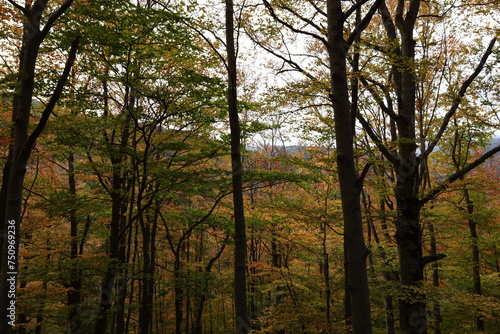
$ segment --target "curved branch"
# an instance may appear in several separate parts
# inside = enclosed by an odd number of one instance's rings
[[[381,4],[384,0],[376,0],[364,17],[354,29],[349,36],[347,40],[347,45],[351,47],[352,44],[356,39],[367,27],[371,21],[372,18],[375,13]],[[363,4],[367,1],[362,1]]]
[[[79,36],[73,42],[62,74],[61,75],[52,95],[44,110],[42,114],[39,122],[27,140],[26,145],[27,152],[31,152],[36,141],[44,129],[53,110],[62,93],[64,86],[66,83],[70,73],[72,67],[75,60],[79,44]]]
[[[48,19],[42,31],[41,32],[41,39],[43,40],[57,20],[62,16],[71,5],[73,2],[73,0],[66,0],[59,8],[50,14]]]
[[[356,190],[360,195],[363,188],[363,184],[366,177],[370,168],[373,164],[374,163],[370,162],[365,165],[360,175],[356,181]]]
[[[480,157],[471,163],[467,165],[460,170],[452,174],[443,182],[430,191],[428,194],[419,201],[419,205],[422,206],[428,202],[433,199],[449,187],[452,183],[461,178],[469,172],[483,163],[488,159],[500,151],[500,144],[489,151],[485,153]]]
[[[462,85],[454,102],[450,109],[443,118],[443,122],[441,126],[434,139],[425,151],[421,155],[419,158],[419,162],[423,160],[426,157],[433,151],[443,135],[448,126],[449,122],[456,112],[468,88],[480,73],[483,69],[485,65],[487,60],[491,54],[494,46],[496,42],[497,38],[495,36],[491,41],[488,47],[480,61],[475,70],[469,77]]]
[[[24,7],[23,7],[16,2],[12,0],[7,0],[9,3],[13,5],[16,9],[20,10],[23,14],[27,16],[29,14],[28,10]]]
[[[369,1],[367,0],[361,0],[359,1],[358,1],[344,13],[344,20],[348,20],[346,19],[351,15],[364,4]]]
[[[307,0],[311,6],[313,6],[316,11],[320,14],[324,16],[325,18],[327,17],[327,13],[318,6],[317,5],[313,0]]]
[[[305,17],[301,15],[289,7],[288,6],[280,5],[278,7],[285,10],[293,15],[306,23],[314,28],[320,32],[324,29],[313,22],[312,20]]]
[[[370,125],[362,115],[358,113],[357,118],[366,132],[370,138],[376,145],[383,155],[395,166],[399,165],[399,160],[397,156],[390,152],[388,148],[384,145],[382,141],[379,137],[373,130]]]
[[[219,52],[215,46],[201,30],[194,26],[195,25],[190,24],[188,20],[182,20],[182,23],[197,33],[210,47],[216,54],[222,62],[227,71],[228,67],[225,57]],[[168,12],[172,11],[164,4],[159,1],[155,0],[154,1],[154,3],[158,5]],[[224,46],[225,44],[226,43],[222,39],[217,36],[212,32],[212,33],[218,41],[220,41]]]
[[[308,72],[296,62],[289,58],[285,57],[285,56],[278,53],[272,48],[265,45],[259,41],[258,41],[256,37],[251,34],[247,32],[247,35],[252,41],[253,42],[272,55],[280,59],[285,63],[291,66],[292,67],[292,71],[296,71],[301,73],[307,77],[308,78],[316,82],[319,82],[319,80]]]
[[[314,33],[309,32],[302,30],[296,28],[287,22],[279,18],[276,13],[274,9],[271,5],[267,0],[263,0],[263,2],[269,13],[275,20],[292,31],[296,33],[303,34],[314,38],[318,40],[323,43],[327,48],[329,44],[328,42],[325,38]]]

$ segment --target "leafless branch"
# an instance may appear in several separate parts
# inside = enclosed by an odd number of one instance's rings
[[[16,8],[22,12],[23,14],[27,16],[29,14],[28,10],[24,7],[23,7],[16,2],[11,0],[6,0],[10,3]]]
[[[347,20],[347,18],[351,15],[358,9],[367,2],[370,0],[360,0],[358,1],[344,13],[344,19]]]
[[[453,104],[448,111],[444,117],[441,126],[434,139],[428,147],[425,152],[423,152],[419,158],[419,162],[425,157],[426,157],[433,151],[443,135],[448,126],[449,122],[456,112],[467,90],[483,69],[489,56],[491,55],[494,46],[496,42],[497,38],[495,36],[491,41],[488,47],[476,68],[472,74],[469,77],[462,85]]]
[[[271,16],[278,22],[292,31],[296,33],[306,35],[314,38],[319,41],[321,41],[327,48],[328,46],[328,41],[323,37],[314,33],[298,29],[293,26],[287,22],[279,18],[276,13],[274,9],[271,5],[267,0],[263,0],[263,2]]]
[[[71,5],[73,2],[73,0],[66,0],[59,8],[50,14],[48,19],[42,31],[41,32],[41,39],[43,40],[46,36],[54,24],[66,11]]]
[[[375,133],[369,123],[364,118],[361,114],[357,114],[357,118],[363,127],[363,128],[371,139],[376,145],[382,153],[393,165],[397,166],[399,163],[399,159],[392,153],[389,150],[384,144],[377,134]]]
[[[54,91],[42,114],[39,122],[29,137],[26,143],[27,152],[31,152],[32,149],[35,144],[36,140],[42,132],[45,127],[52,112],[62,93],[64,87],[70,74],[71,69],[75,60],[79,44],[79,36],[73,42],[62,74],[61,75]]]
[[[347,42],[348,46],[353,45],[352,44],[356,39],[367,27],[376,11],[384,0],[376,0],[374,4],[371,6],[369,10],[363,18],[351,33],[347,40]]]
[[[498,145],[481,156],[471,163],[447,177],[445,181],[444,181],[433,189],[424,197],[419,201],[420,206],[424,205],[449,187],[452,183],[461,178],[469,172],[483,163],[488,159],[500,151],[500,145]]]

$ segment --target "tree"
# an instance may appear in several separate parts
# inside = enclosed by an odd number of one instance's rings
[[[451,119],[458,109],[466,94],[468,89],[484,68],[496,42],[496,38],[492,39],[472,73],[459,85],[453,84],[450,94],[454,97],[448,103],[440,124],[435,125],[438,129],[427,137],[419,138],[416,107],[420,71],[426,70],[423,64],[419,62],[414,35],[418,25],[417,20],[422,14],[421,1],[415,0],[407,4],[403,1],[398,1],[391,14],[388,2],[381,4],[380,11],[382,21],[390,46],[386,52],[391,62],[388,86],[380,85],[382,91],[381,95],[374,94],[373,85],[365,84],[380,108],[391,120],[392,138],[387,141],[375,133],[375,127],[368,122],[362,114],[357,114],[361,124],[374,143],[391,163],[396,171],[396,182],[395,197],[397,206],[396,237],[399,253],[401,283],[411,297],[399,300],[400,327],[402,333],[424,333],[427,329],[425,295],[418,290],[424,278],[424,266],[432,261],[425,261],[422,252],[422,226],[420,220],[420,212],[423,206],[435,197],[449,185],[499,151],[500,147],[496,147],[458,171],[450,175],[442,182],[424,194],[420,194],[422,190],[423,167],[429,156],[436,148],[447,128]],[[395,111],[391,94],[395,96]],[[423,142],[426,146],[418,148],[418,144]],[[383,102],[382,95],[387,99],[387,103]],[[398,151],[390,148],[395,145]],[[377,47],[373,50],[385,49]],[[434,12],[427,14],[432,16]]]
[[[13,1],[8,1],[23,14],[23,34],[19,62],[17,83],[19,87],[14,99],[12,113],[12,142],[8,159],[5,166],[1,193],[4,197],[0,199],[4,203],[5,212],[0,213],[3,223],[2,265],[1,272],[2,281],[0,285],[0,330],[4,333],[11,333],[15,318],[8,308],[15,308],[15,300],[18,263],[18,253],[20,238],[22,193],[26,166],[37,139],[42,132],[61,94],[75,59],[79,40],[75,39],[73,43],[63,72],[60,77],[53,93],[46,105],[41,117],[34,130],[29,134],[29,128],[35,81],[35,76],[37,59],[41,45],[58,19],[64,14],[74,1],[67,0],[60,7],[51,12],[46,21],[42,23],[43,14],[47,8],[48,1],[36,1],[31,5],[22,6]]]
[[[235,302],[236,330],[238,334],[247,334],[250,330],[250,323],[248,317],[247,307],[246,282],[246,266],[247,246],[243,194],[243,175],[241,153],[241,130],[238,113],[237,82],[237,71],[236,54],[234,32],[234,5],[232,0],[226,0],[226,37],[227,59],[226,67],[228,78],[228,104],[231,138],[231,157],[233,196],[235,233],[234,238],[235,245],[234,252],[234,268]]]
[[[327,38],[323,37],[324,29],[306,16],[290,6],[277,4],[278,8],[290,13],[314,32],[306,29],[299,29],[278,16],[270,2],[263,1],[272,17],[281,24],[295,33],[311,37],[323,44],[328,53],[330,91],[329,96],[333,107],[334,121],[336,136],[337,163],[343,208],[347,282],[346,291],[350,306],[353,330],[356,333],[371,333],[371,319],[366,261],[367,251],[364,240],[360,203],[362,177],[358,180],[354,156],[354,137],[356,106],[355,102],[356,96],[351,96],[352,104],[349,95],[349,83],[347,75],[347,65],[349,49],[369,23],[379,4],[378,0],[369,8],[363,18],[356,21],[348,36],[344,38],[344,30],[348,19],[364,2],[345,9],[340,1],[327,1],[326,12],[321,10],[317,3],[312,10],[314,15],[323,15],[327,20]],[[311,77],[304,69],[296,63],[283,57],[295,69]]]

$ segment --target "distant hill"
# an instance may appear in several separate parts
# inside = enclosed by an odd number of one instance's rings
[[[490,144],[487,145],[486,150],[489,150],[496,146],[500,145],[500,135],[495,135],[491,141]]]

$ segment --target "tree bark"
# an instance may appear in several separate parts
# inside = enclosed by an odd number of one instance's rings
[[[469,191],[466,187],[463,191],[466,207],[466,211],[468,215],[467,221],[470,233],[471,241],[472,272],[473,278],[473,287],[475,295],[481,296],[482,294],[481,276],[480,269],[480,253],[478,244],[477,223],[472,216],[474,213],[474,205],[470,197]],[[476,318],[476,328],[478,332],[485,332],[484,323],[484,318],[479,314]],[[481,312],[480,308],[478,311]]]
[[[69,329],[69,333],[74,334],[80,334],[82,330],[82,324],[80,304],[81,303],[82,273],[78,266],[71,266],[70,281],[68,285],[67,300],[68,307],[70,308],[68,315]],[[70,229],[70,257],[72,261],[77,261],[80,255],[79,251],[78,230],[78,225],[77,212],[76,208],[72,208],[69,213]],[[73,152],[70,152],[68,158],[68,179],[70,195],[76,200],[76,182],[74,166],[74,156]]]
[[[233,0],[226,0],[226,36],[227,58],[228,84],[228,104],[231,135],[231,156],[233,195],[234,217],[234,239],[235,243],[234,248],[234,271],[236,332],[239,334],[247,334],[250,330],[250,326],[247,309],[246,278],[246,251],[247,253],[243,192],[241,148],[241,130],[239,121],[237,99],[237,73],[236,56],[234,34],[234,7]]]
[[[40,29],[40,22],[48,2],[39,0],[26,7],[16,7],[24,13],[24,29],[20,57],[18,84],[18,89],[13,100],[12,123],[13,121],[12,136],[11,160],[5,164],[11,168],[5,168],[2,179],[6,181],[7,188],[2,189],[2,194],[5,198],[0,199],[5,209],[5,213],[0,214],[3,218],[3,236],[0,291],[0,332],[6,334],[12,333],[15,317],[16,290],[20,235],[22,198],[24,179],[29,158],[37,139],[43,130],[56,103],[60,97],[76,55],[78,44],[78,38],[72,45],[66,65],[53,93],[43,112],[39,122],[31,134],[28,135],[34,86],[37,58],[41,44],[56,21],[66,10],[71,5],[72,1],[68,0],[57,10],[51,14],[43,29]]]
[[[372,333],[370,304],[366,260],[368,252],[364,240],[360,202],[360,194],[355,167],[353,140],[354,136],[353,116],[349,99],[346,65],[346,57],[349,46],[344,39],[344,16],[340,0],[331,0],[327,2],[328,26],[328,48],[330,67],[331,99],[334,111],[337,151],[337,163],[344,223],[344,236],[348,291],[352,314],[352,331],[357,334],[366,333]]]

